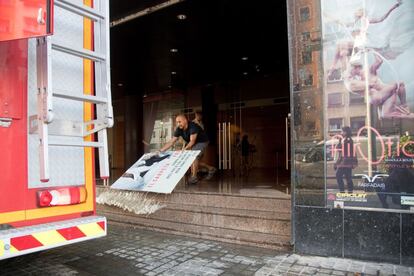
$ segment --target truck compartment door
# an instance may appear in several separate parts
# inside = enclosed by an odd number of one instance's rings
[[[4,41],[27,38],[49,35],[53,33],[53,0],[31,0],[19,1],[8,0],[4,1],[0,1],[0,41]]]
[[[22,119],[23,103],[23,95],[25,95],[27,88],[27,41],[21,41],[0,42],[0,114],[0,118],[7,119]]]
[[[27,178],[27,120],[26,102],[27,92],[27,73],[28,45],[27,40],[18,40],[14,41],[0,42],[0,150],[1,154],[0,163],[0,225],[3,219],[10,219],[11,216],[17,220],[25,218],[21,213],[10,215],[10,217],[5,217],[2,213],[6,212],[19,211],[24,209]]]

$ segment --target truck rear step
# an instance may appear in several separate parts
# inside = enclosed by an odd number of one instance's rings
[[[48,249],[60,246],[106,236],[106,218],[99,216],[92,216],[82,218],[67,220],[44,224],[4,230],[0,230],[0,260],[26,254]]]

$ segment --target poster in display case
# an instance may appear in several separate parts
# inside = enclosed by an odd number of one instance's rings
[[[414,65],[414,22],[414,1],[400,0],[321,0],[322,42],[324,81],[324,115],[326,151],[325,168],[326,194],[327,204],[333,207],[381,208],[386,209],[405,209],[412,210],[414,206]]]

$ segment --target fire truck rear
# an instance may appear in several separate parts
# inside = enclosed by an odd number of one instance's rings
[[[106,130],[113,125],[109,67],[109,0],[30,0],[25,1],[0,1],[0,196],[0,260],[24,254],[105,236],[106,232],[106,219],[95,214],[95,159],[99,160],[100,179],[108,179],[109,175],[107,140]]]

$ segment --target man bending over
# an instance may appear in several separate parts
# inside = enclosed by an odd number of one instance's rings
[[[200,161],[206,149],[209,142],[208,137],[199,125],[193,122],[189,122],[185,115],[181,114],[176,117],[176,123],[177,127],[175,131],[172,139],[163,146],[160,150],[161,153],[167,150],[175,144],[179,137],[182,137],[186,144],[184,150],[200,150],[200,153],[197,158],[194,162],[191,167],[191,176],[189,180],[189,184],[194,184],[198,182],[197,171],[200,164],[208,168],[208,174],[206,179],[211,179],[217,169]]]

